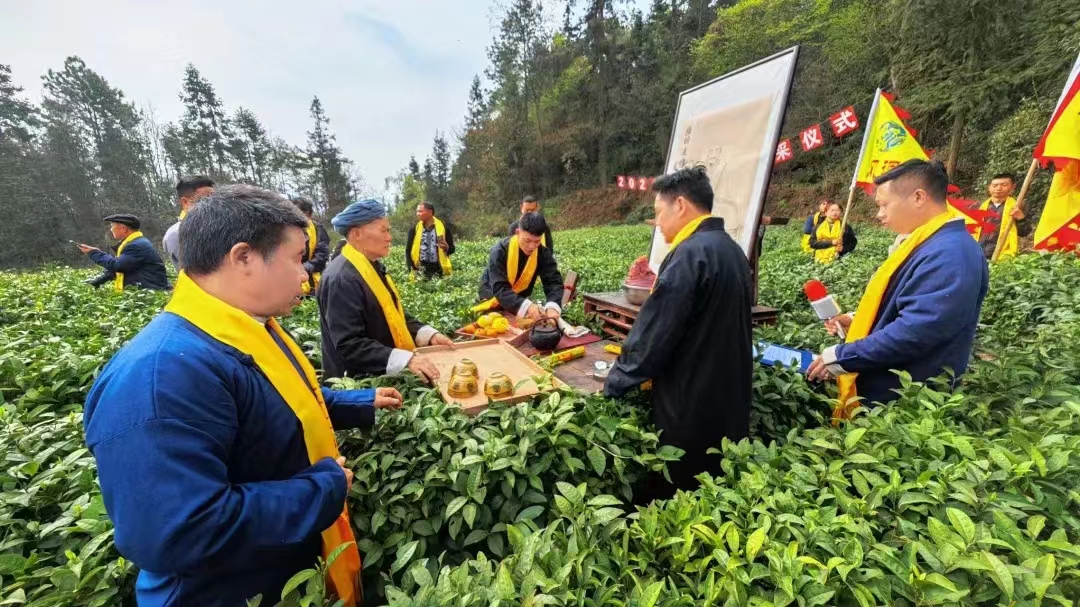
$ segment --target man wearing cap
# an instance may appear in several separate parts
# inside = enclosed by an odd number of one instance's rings
[[[129,286],[139,287],[156,290],[166,290],[170,289],[163,261],[151,243],[139,230],[141,224],[138,217],[128,214],[115,214],[104,218],[110,225],[110,233],[119,243],[114,256],[88,245],[78,244],[79,250],[88,255],[93,262],[103,267],[105,272],[87,282],[96,287],[113,280],[114,289],[118,292]]]
[[[215,184],[209,177],[202,175],[181,177],[176,186],[176,193],[181,211],[177,222],[168,228],[162,240],[163,249],[177,270],[182,269],[179,252],[179,227],[187,214],[197,201],[213,192]]]
[[[341,254],[331,261],[323,274],[317,297],[320,313],[323,377],[327,379],[346,376],[353,377],[392,375],[407,369],[429,383],[439,379],[438,370],[430,360],[413,352],[417,346],[453,344],[450,339],[405,313],[395,284],[380,260],[390,254],[391,234],[385,207],[377,201],[369,199],[353,203],[331,220],[333,227],[346,239]]]

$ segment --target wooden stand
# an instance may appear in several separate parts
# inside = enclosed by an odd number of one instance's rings
[[[586,314],[595,314],[602,323],[602,331],[607,335],[619,341],[623,340],[628,336],[630,329],[637,317],[640,307],[627,301],[622,291],[605,293],[587,294],[583,296],[584,310]],[[752,322],[756,325],[776,324],[778,309],[755,305],[752,309]]]

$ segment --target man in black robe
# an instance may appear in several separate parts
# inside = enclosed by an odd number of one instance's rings
[[[540,204],[536,197],[532,196],[527,196],[520,202],[520,213],[519,220],[512,222],[509,227],[508,234],[511,237],[515,235],[519,226],[520,218],[529,213],[540,214]],[[554,251],[553,240],[550,225],[546,225],[544,234],[541,239],[541,245],[547,248],[553,253]]]
[[[87,244],[78,244],[79,250],[104,269],[101,274],[84,282],[95,287],[112,282],[117,292],[131,286],[154,290],[170,290],[165,266],[160,256],[151,243],[140,230],[141,223],[138,217],[130,214],[115,214],[104,218],[110,225],[110,233],[119,243],[111,255]]]
[[[706,454],[709,448],[719,448],[724,437],[737,441],[748,435],[752,390],[752,279],[747,257],[724,229],[724,219],[710,216],[714,195],[704,167],[694,167],[660,177],[654,181],[656,224],[671,247],[659,270],[653,292],[643,304],[619,356],[606,381],[604,395],[616,398],[652,379],[652,418],[660,433],[660,444],[676,446],[686,452],[680,461],[669,464],[671,485],[660,475],[650,476],[635,492],[635,504],[672,497],[676,489],[693,490],[697,483],[695,475],[706,472],[719,475],[721,456]]]
[[[562,277],[550,248],[541,246],[541,241],[548,228],[544,217],[534,213],[527,213],[519,220],[515,235],[501,240],[491,250],[488,264],[481,277],[479,293],[481,303],[472,310],[477,311],[500,309],[516,314],[518,318],[530,318],[536,320],[544,316],[555,318],[561,315],[561,302],[564,288]],[[530,300],[537,278],[542,281],[546,303],[539,304]],[[511,255],[512,246],[517,246],[517,255]],[[535,256],[535,265],[530,261]]]
[[[373,199],[354,203],[332,219],[333,226],[347,240],[342,253],[328,264],[317,294],[322,342],[323,380],[345,376],[354,377],[393,375],[407,369],[429,383],[438,379],[439,374],[432,361],[411,351],[417,346],[436,345],[452,345],[452,341],[433,328],[404,313],[396,287],[380,260],[389,254],[391,241],[390,225],[383,205]],[[374,284],[363,275],[370,271],[369,277]]]
[[[321,274],[325,269],[330,258],[329,236],[325,229],[313,219],[314,206],[312,201],[304,196],[290,199],[296,207],[307,217],[309,224],[306,230],[307,242],[302,260],[303,265],[308,275],[308,280],[305,284],[304,293],[308,295],[317,290],[321,280]]]

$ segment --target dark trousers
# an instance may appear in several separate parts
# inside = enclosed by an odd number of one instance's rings
[[[433,263],[422,262],[420,264],[423,277],[427,279],[444,276],[443,275],[441,264],[437,262]]]
[[[664,478],[663,473],[651,472],[633,488],[633,505],[643,507],[655,500],[664,500],[672,498],[678,490],[693,491],[701,484],[695,477],[706,472],[714,476],[722,475],[721,454],[708,454],[706,449],[688,449],[679,461],[668,463],[668,471],[671,478],[671,483]]]

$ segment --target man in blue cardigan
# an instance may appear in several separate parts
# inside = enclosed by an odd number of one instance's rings
[[[962,218],[950,218],[946,200],[947,176],[940,163],[915,160],[901,165],[876,179],[877,218],[889,229],[909,237],[881,266],[869,285],[855,316],[867,316],[854,322],[851,315],[840,315],[826,323],[832,334],[840,325],[849,331],[846,343],[826,348],[806,372],[810,378],[819,380],[855,373],[855,390],[864,403],[895,401],[901,380],[892,370],[906,371],[914,381],[924,381],[950,369],[958,376],[965,371],[971,357],[974,337],[989,280],[987,264],[981,250],[967,232]]]
[[[96,460],[105,507],[115,527],[115,543],[120,553],[140,568],[135,590],[140,607],[167,606],[236,607],[257,594],[274,603],[288,579],[298,571],[315,566],[323,545],[320,537],[342,514],[352,475],[340,458],[308,456],[308,418],[300,418],[260,361],[260,355],[287,356],[286,371],[297,371],[310,391],[319,390],[332,429],[368,427],[376,422],[375,409],[401,407],[401,395],[394,389],[334,391],[310,383],[314,377],[272,318],[287,314],[300,302],[307,220],[287,199],[273,192],[243,185],[221,187],[191,210],[179,229],[183,270],[173,300],[196,289],[204,301],[223,311],[219,338],[199,326],[171,304],[111,359],[91,388],[84,410],[85,439]],[[226,343],[229,335],[262,339],[264,349],[247,352]]]
[[[133,286],[156,290],[168,290],[170,287],[163,261],[149,240],[142,235],[139,218],[130,214],[115,214],[104,218],[110,225],[110,233],[119,243],[114,256],[88,245],[78,244],[79,249],[93,261],[104,269],[100,275],[85,282],[97,287],[110,281],[116,281],[118,275],[122,276],[121,289]]]

